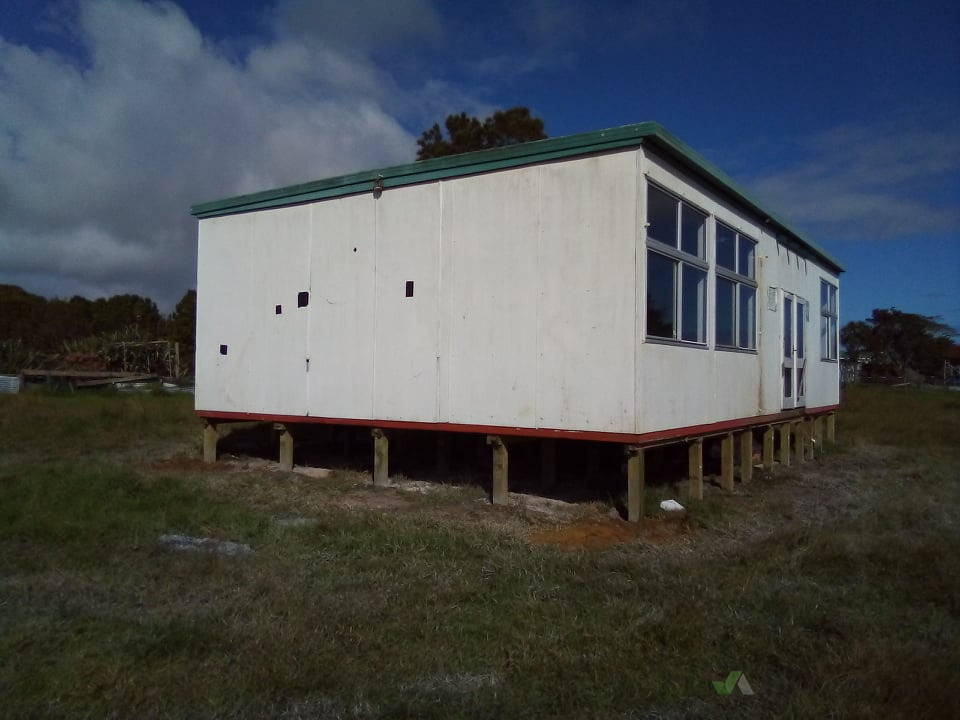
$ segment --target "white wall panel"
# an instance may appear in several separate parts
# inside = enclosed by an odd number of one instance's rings
[[[246,401],[250,412],[289,415],[307,415],[307,334],[309,307],[298,307],[299,292],[309,292],[309,250],[310,206],[298,206],[248,214],[247,218],[249,274],[247,318],[251,331],[243,350],[243,358],[248,384]],[[275,313],[277,304],[281,306],[280,314]]]
[[[638,380],[642,385],[641,393],[643,404],[638,413],[637,432],[651,432],[708,423],[716,420],[716,397],[714,381],[712,352],[704,349],[646,342],[641,348],[638,360]]]
[[[507,173],[485,175],[445,184],[444,209],[448,225],[449,277],[443,280],[448,283],[449,309],[449,422],[536,427],[537,337],[537,269],[540,168],[533,168]]]
[[[539,344],[538,423],[541,427],[620,432],[634,431],[635,296],[637,159],[633,151],[542,166],[541,173],[541,215],[539,268],[538,331]]]
[[[310,346],[309,414],[318,417],[373,418],[374,311],[375,299],[375,201],[370,194],[322,201],[313,205],[311,264]]]
[[[246,376],[242,371],[244,348],[248,343],[252,328],[247,320],[248,298],[245,289],[249,282],[249,241],[242,216],[230,216],[201,221],[199,230],[198,259],[196,362],[196,410],[207,410],[243,412],[247,410],[246,395]],[[220,354],[220,345],[226,345],[227,355]]]
[[[441,211],[439,182],[423,185],[385,190],[376,202],[376,316],[374,362],[374,414],[378,419],[430,422],[437,420],[438,369],[439,359],[439,276]],[[406,282],[414,282],[413,297],[405,297]]]
[[[307,310],[297,308],[297,292],[308,289],[307,237],[309,226],[309,209],[297,207],[205,220],[201,225],[198,273],[197,409],[296,415],[306,415],[306,375],[305,366]],[[226,355],[220,353],[220,345],[226,345]],[[276,314],[276,305],[281,305],[281,314]]]

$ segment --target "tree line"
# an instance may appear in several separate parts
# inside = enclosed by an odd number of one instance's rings
[[[938,317],[904,312],[895,308],[883,309],[877,308],[867,320],[849,322],[841,328],[840,339],[848,360],[856,365],[861,377],[880,379],[898,378],[908,382],[928,378],[944,378],[954,370],[951,355],[957,330],[940,321]]]
[[[164,316],[152,299],[134,294],[123,294],[92,300],[80,296],[50,299],[30,293],[17,286],[0,284],[0,373],[17,373],[25,369],[92,369],[119,370],[125,345],[155,341],[168,341],[179,346],[181,375],[192,375],[195,345],[196,291],[187,291],[170,314]]]

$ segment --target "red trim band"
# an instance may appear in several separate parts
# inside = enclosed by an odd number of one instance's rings
[[[202,419],[213,420],[274,422],[288,424],[316,424],[353,426],[495,435],[596,441],[643,445],[692,437],[700,437],[718,434],[734,430],[776,424],[792,420],[835,412],[839,406],[831,405],[814,408],[803,408],[771,414],[637,434],[596,431],[573,431],[544,428],[533,428],[446,423],[414,422],[407,421],[337,418],[197,410],[196,414]]]

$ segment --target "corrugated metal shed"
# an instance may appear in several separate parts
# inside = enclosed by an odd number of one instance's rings
[[[21,382],[19,375],[0,375],[0,394],[16,394],[20,392]]]

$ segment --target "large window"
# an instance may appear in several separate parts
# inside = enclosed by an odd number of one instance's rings
[[[821,358],[825,360],[838,360],[838,350],[837,346],[838,340],[837,330],[838,318],[837,295],[837,287],[825,281],[821,280],[820,290],[821,318],[820,338]]]
[[[707,215],[650,183],[647,195],[647,336],[702,344],[706,342],[706,291],[707,265],[705,257]]]
[[[756,242],[717,221],[716,226],[716,316],[715,339],[717,346],[750,350],[756,350]]]

